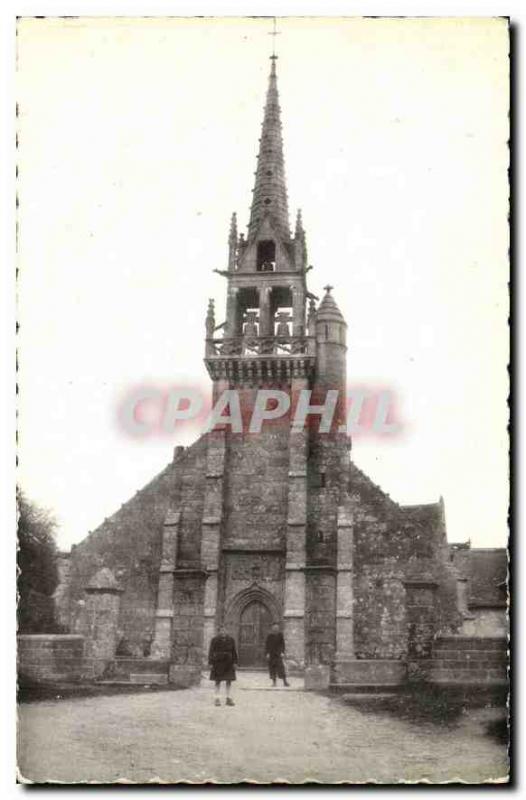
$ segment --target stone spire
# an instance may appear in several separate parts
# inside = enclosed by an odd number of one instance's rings
[[[255,183],[248,230],[249,241],[254,237],[263,217],[268,214],[277,233],[284,240],[289,241],[290,235],[288,209],[279,100],[277,85],[276,66],[277,56],[273,55],[271,59],[271,66],[257,166]]]

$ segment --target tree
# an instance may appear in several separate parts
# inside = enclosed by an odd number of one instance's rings
[[[55,620],[55,609],[53,595],[59,581],[56,558],[57,554],[55,538],[56,521],[51,513],[29,501],[20,490],[17,494],[19,516],[18,525],[17,579],[18,599],[18,627],[20,633],[57,633],[60,629]]]

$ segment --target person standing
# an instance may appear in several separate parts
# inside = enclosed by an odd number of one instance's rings
[[[221,682],[225,681],[226,695],[226,706],[234,706],[235,704],[230,695],[231,689],[231,683],[236,680],[235,666],[238,660],[235,642],[233,638],[227,634],[225,626],[221,624],[217,635],[212,638],[210,645],[208,657],[208,662],[211,667],[210,680],[215,681],[215,706],[220,706],[220,688]]]
[[[283,659],[285,651],[285,644],[283,635],[279,627],[278,623],[274,623],[271,628],[271,632],[267,635],[265,651],[268,663],[270,677],[274,686],[276,686],[278,677],[283,680],[284,686],[289,686],[286,675]]]

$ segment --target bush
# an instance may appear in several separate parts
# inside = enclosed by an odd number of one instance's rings
[[[63,630],[56,622],[53,595],[58,583],[55,537],[56,521],[50,513],[28,500],[20,491],[17,496],[19,516],[18,523],[17,580],[18,600],[17,615],[19,632],[25,634],[48,633],[59,633]]]
[[[461,697],[453,695],[446,689],[422,680],[418,680],[407,683],[401,692],[399,710],[402,717],[421,722],[431,722],[435,724],[448,725],[455,724],[464,710],[464,703]]]
[[[493,720],[486,725],[486,734],[491,737],[500,744],[507,745],[509,744],[510,734],[507,716],[502,716],[495,720]]]

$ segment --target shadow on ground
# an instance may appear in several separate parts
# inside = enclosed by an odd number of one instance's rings
[[[43,686],[30,686],[18,687],[16,700],[20,703],[31,703],[43,701],[119,695],[131,695],[149,693],[181,691],[181,687],[170,685],[158,685],[154,684],[148,685],[100,685],[89,683],[91,684],[58,684]]]

